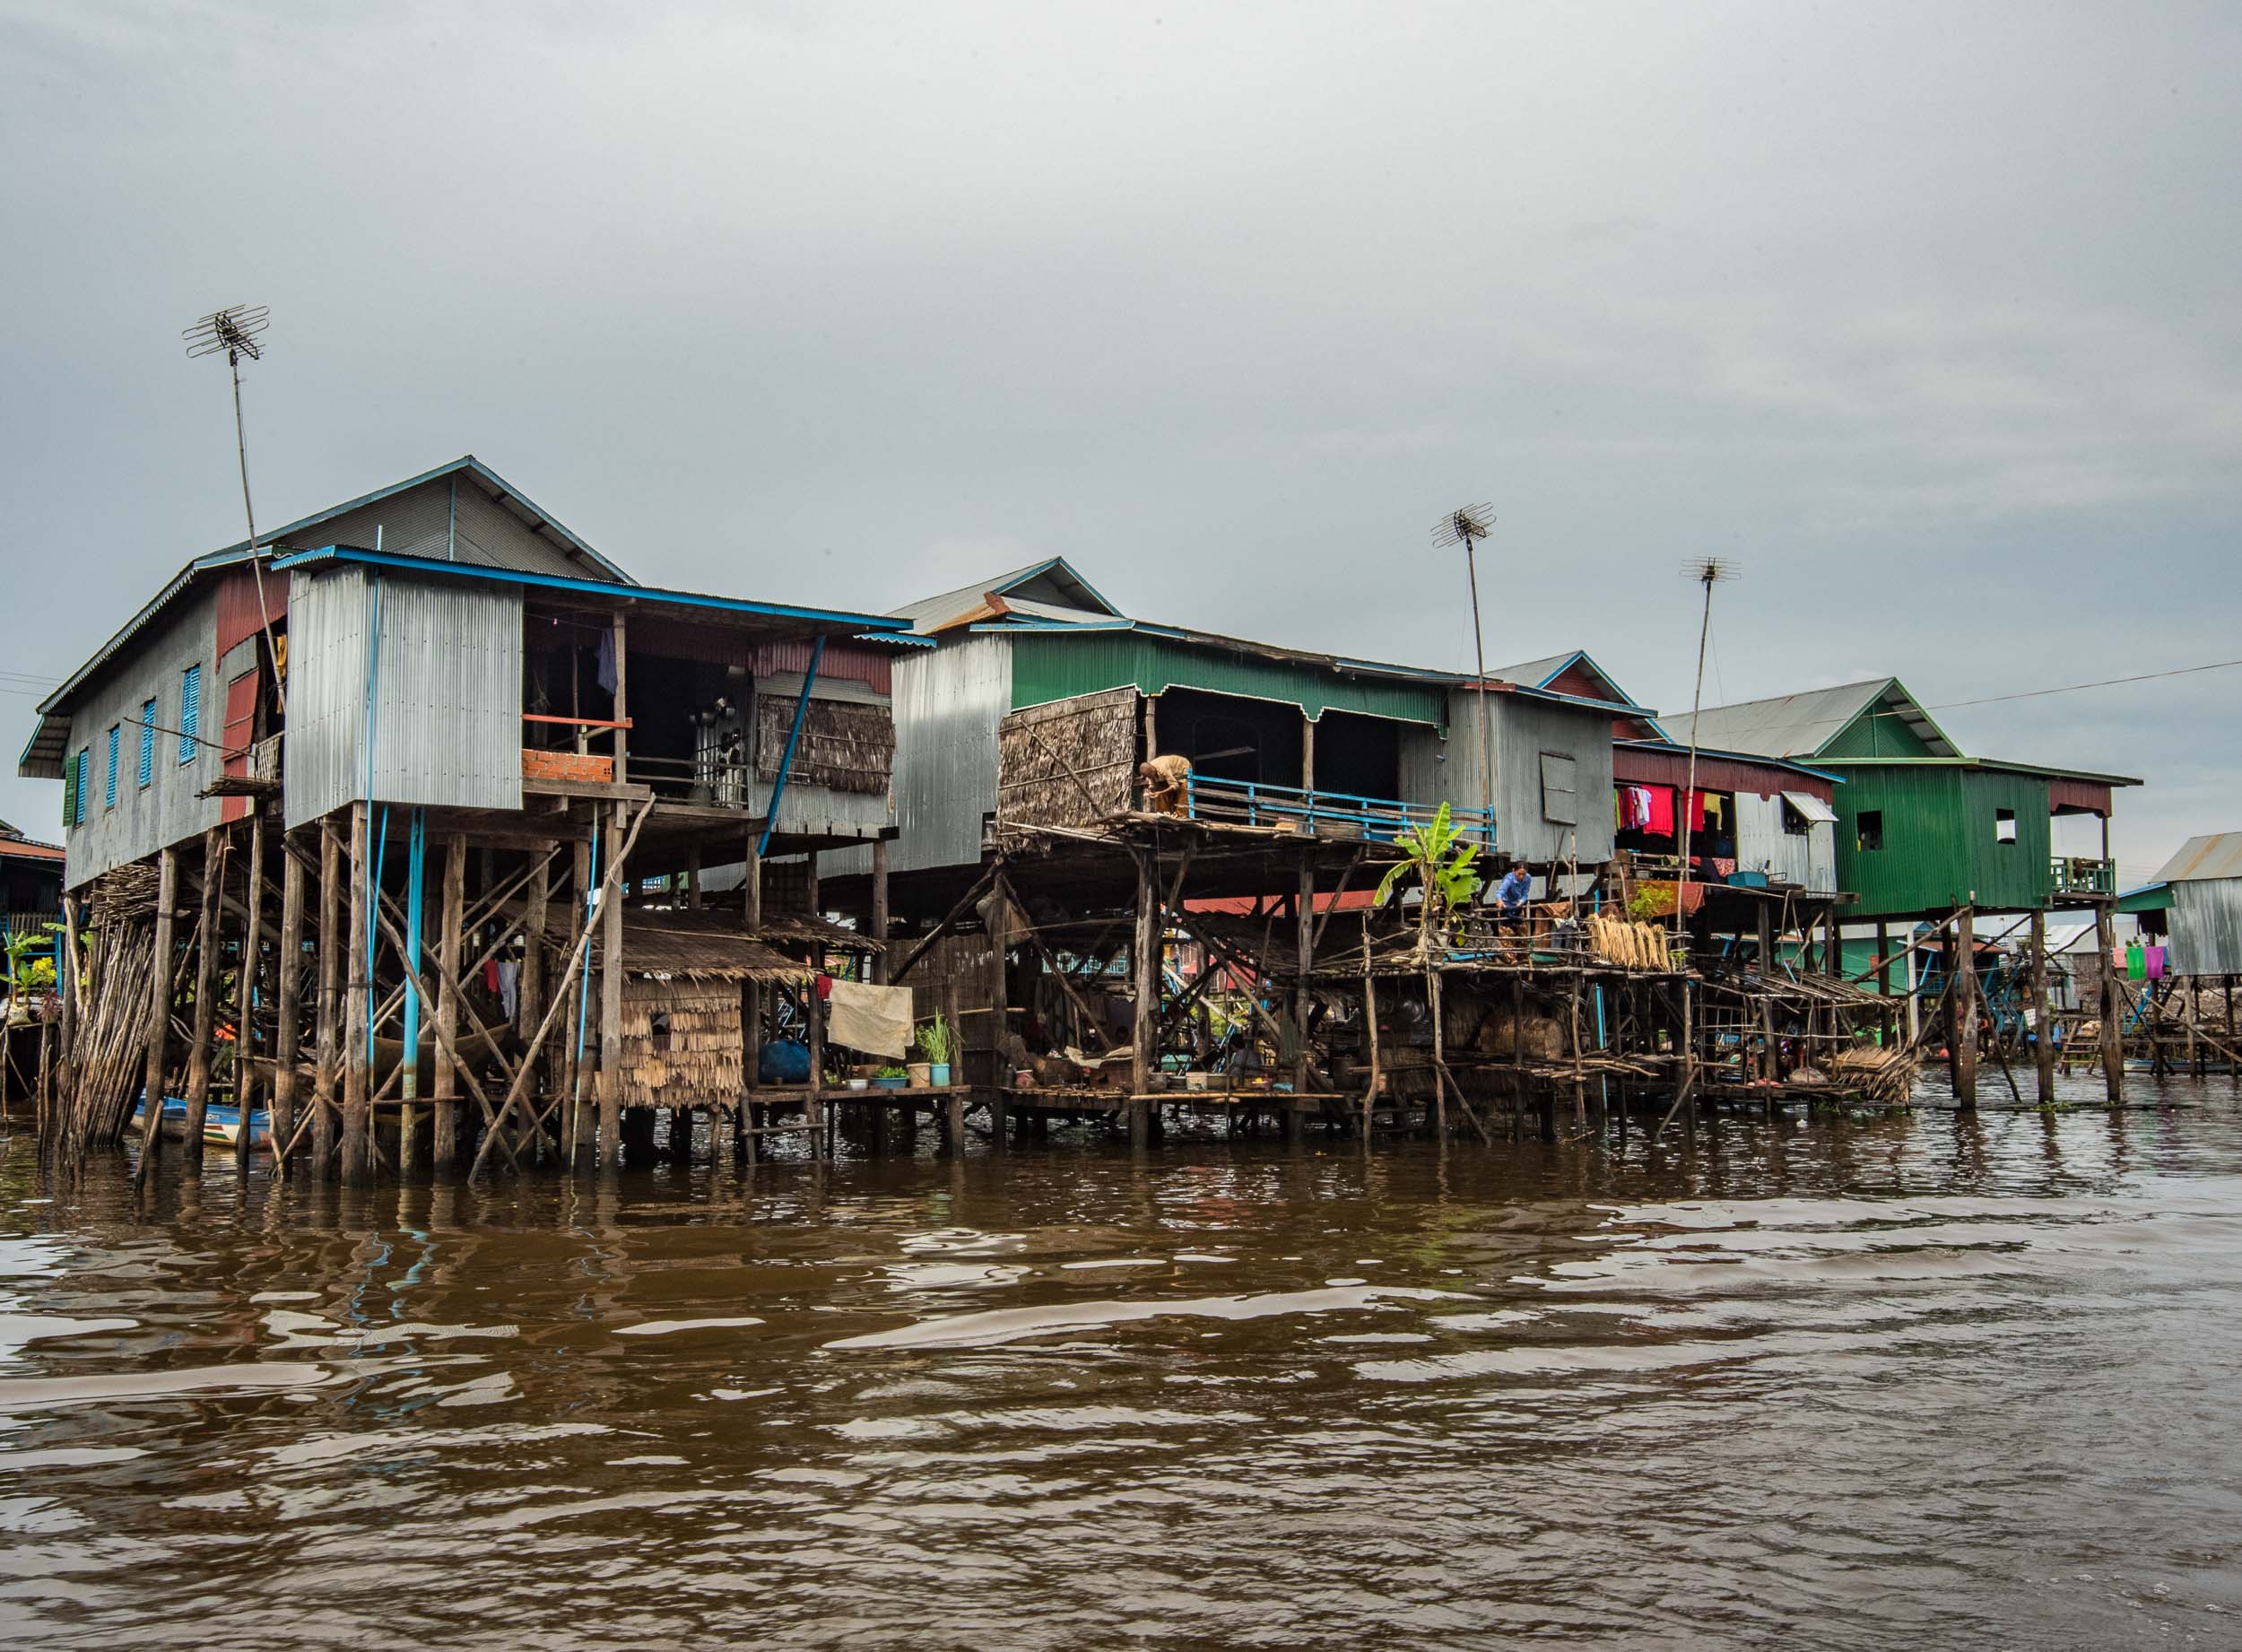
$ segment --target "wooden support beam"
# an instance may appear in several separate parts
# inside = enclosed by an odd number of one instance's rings
[[[1361,937],[1364,1022],[1369,1073],[1362,1102],[1361,1132],[1366,1144],[1373,1134],[1375,1103],[1382,1082],[1377,1002],[1374,978],[1371,974],[1369,931],[1366,924]]]
[[[875,839],[872,845],[870,904],[868,921],[869,937],[879,948],[871,957],[872,979],[882,984],[889,980],[889,958],[888,944],[891,918],[889,869],[889,845],[885,839]]]
[[[303,978],[303,938],[306,875],[301,859],[283,848],[282,903],[277,949],[277,1013],[273,1091],[269,1111],[269,1128],[274,1147],[276,1173],[285,1169],[278,1144],[293,1141],[296,1133],[301,1038],[301,989]]]
[[[619,1169],[622,1163],[621,1123],[622,1093],[621,1048],[622,989],[624,978],[623,892],[629,884],[621,850],[627,805],[615,804],[610,825],[611,842],[617,846],[614,860],[604,884],[598,909],[603,928],[601,946],[599,1128],[598,1156],[604,1169]],[[621,672],[621,618],[619,613],[617,639],[618,673]]]
[[[257,1068],[251,1056],[256,1047],[254,1030],[258,1011],[257,987],[261,973],[265,883],[264,870],[265,857],[265,824],[262,808],[253,807],[249,819],[249,842],[243,946],[236,988],[235,1096],[244,1132],[239,1151],[245,1167],[250,1137],[248,1134],[256,1100]],[[237,1185],[246,1191],[249,1179],[245,1173]]]
[[[224,826],[213,826],[204,832],[201,912],[196,939],[195,1009],[188,1057],[183,1159],[189,1170],[200,1168],[204,1155],[204,1136],[214,1053],[220,969],[222,950],[221,906],[229,839]]]
[[[1158,1025],[1160,913],[1151,853],[1139,849],[1135,854],[1137,870],[1134,935],[1132,957],[1134,979],[1134,1004],[1132,1050],[1132,1095],[1127,1106],[1131,1147],[1140,1149],[1149,1146],[1151,1135],[1151,1081],[1156,1067],[1156,1033]]]
[[[445,842],[438,941],[439,985],[435,1011],[435,1068],[431,1095],[432,1122],[431,1170],[439,1178],[450,1175],[460,1169],[457,1035],[461,993],[458,979],[461,961],[463,909],[465,903],[466,847],[464,838],[454,833]]]
[[[929,933],[917,943],[892,971],[890,984],[899,983],[952,927],[973,908],[982,895],[994,883],[1002,869],[1003,862],[994,859],[984,867],[976,881]]]
[[[1975,956],[1974,907],[1966,905],[1957,911],[1954,920],[1954,979],[1956,988],[1952,1001],[1951,1027],[1955,1097],[1958,1108],[1975,1109],[1978,1061],[1978,992]]]
[[[760,834],[752,830],[745,839],[743,870],[743,927],[750,935],[760,933],[763,923],[762,865]]]
[[[2054,1039],[2049,1004],[2046,913],[2036,909],[2030,916],[2029,943],[2029,988],[2038,1101],[2045,1105],[2055,1100]]]
[[[627,611],[619,605],[612,617],[616,683],[613,694],[613,780],[617,785],[628,784],[628,736],[630,728],[627,695],[628,674]]]
[[[1000,875],[995,880],[985,908],[987,940],[986,987],[992,1043],[998,1081],[990,1087],[988,1105],[992,1135],[992,1151],[1001,1153],[1007,1150],[1007,1087],[1003,1053],[1010,1026],[1010,1005],[1008,959],[1013,915],[1008,881]]]
[[[1297,1099],[1308,1092],[1308,1023],[1312,1003],[1309,977],[1312,972],[1316,935],[1314,848],[1311,845],[1299,850],[1296,870],[1295,927],[1298,959],[1292,1008],[1298,1040],[1291,1078],[1295,1104],[1284,1109],[1284,1132],[1288,1143],[1298,1144],[1306,1125]],[[1308,738],[1312,743],[1313,722],[1303,721]]]
[[[345,928],[344,906],[346,897],[343,842],[339,825],[331,814],[320,821],[321,862],[320,913],[317,934],[317,1057],[312,1109],[309,1169],[312,1180],[325,1180],[332,1174],[339,1137],[338,1091],[342,1074],[342,1043],[344,1037]]]
[[[700,842],[696,839],[688,844],[686,873],[687,881],[688,909],[698,911],[703,908]]]
[[[369,1043],[373,987],[368,952],[372,921],[369,894],[369,805],[361,800],[352,804],[348,884],[349,923],[343,1047],[343,1108],[340,1174],[346,1187],[370,1184],[374,1165]]]
[[[175,848],[166,848],[159,852],[159,880],[145,1046],[142,1156],[137,1168],[136,1183],[143,1187],[151,1184],[161,1154],[161,1112],[164,1098],[168,1039],[173,1002],[174,911],[178,896],[178,855]]]

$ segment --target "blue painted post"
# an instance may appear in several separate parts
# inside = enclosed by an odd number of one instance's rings
[[[399,1168],[402,1172],[416,1167],[420,1064],[418,1044],[422,1004],[417,980],[421,965],[426,839],[425,810],[414,808],[409,826],[404,964],[407,972],[403,1013],[403,1062],[400,1122]]]
[[[759,857],[767,853],[778,813],[779,804],[787,786],[791,765],[806,715],[806,709],[820,667],[825,639],[821,635],[814,643],[766,813],[765,825],[758,848]]]

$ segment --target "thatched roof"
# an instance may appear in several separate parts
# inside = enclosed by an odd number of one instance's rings
[[[791,959],[760,939],[743,935],[735,926],[724,924],[718,915],[665,911],[658,914],[626,914],[623,928],[623,959],[630,973],[661,975],[696,980],[800,983],[811,979],[815,972],[808,962]]]

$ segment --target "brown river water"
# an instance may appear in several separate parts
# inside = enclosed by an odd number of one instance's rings
[[[0,1643],[13,1648],[1480,1648],[1533,1640],[1617,1647],[2019,1648],[2242,1646],[2242,1091],[2218,1078],[2134,1088],[2133,1109],[1707,1121],[1692,1138],[1360,1148],[1176,1135],[1147,1159],[1091,1142],[917,1158],[381,1190],[242,1188],[222,1154],[190,1191],[169,1167],[152,1211],[135,1214],[120,1160],[72,1190],[44,1187],[27,1138],[0,1155]]]

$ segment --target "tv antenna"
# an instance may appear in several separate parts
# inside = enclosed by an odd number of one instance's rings
[[[1482,844],[1488,840],[1492,824],[1491,796],[1491,725],[1486,696],[1488,692],[1480,606],[1476,581],[1475,543],[1490,536],[1496,518],[1489,503],[1479,503],[1455,509],[1436,524],[1431,533],[1436,547],[1461,546],[1465,550],[1473,630],[1482,744],[1482,804],[1480,835]]]
[[[190,360],[224,352],[230,370],[239,461],[248,532],[247,552],[256,583],[261,623],[273,666],[275,700],[282,717],[285,713],[285,697],[280,676],[280,662],[265,597],[246,458],[246,439],[242,408],[240,360],[261,360],[265,346],[259,340],[269,326],[268,306],[233,305],[202,317],[182,334]]]
[[[1695,780],[1699,742],[1698,720],[1701,709],[1702,684],[1713,589],[1716,585],[1742,578],[1741,566],[1731,559],[1704,557],[1684,561],[1680,570],[1684,577],[1702,586],[1703,600],[1685,791],[1681,802],[1679,839],[1682,882],[1687,882],[1696,793]]]

